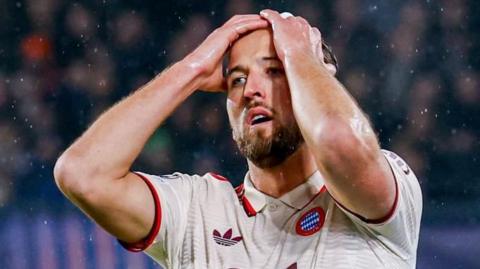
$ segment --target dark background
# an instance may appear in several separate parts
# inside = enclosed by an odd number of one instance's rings
[[[119,247],[115,240],[102,232],[67,201],[55,186],[52,173],[55,158],[104,110],[145,83],[171,63],[179,60],[200,43],[208,34],[234,14],[257,13],[263,8],[269,7],[305,17],[311,24],[318,27],[338,58],[340,66],[339,78],[369,116],[379,136],[382,147],[396,152],[408,162],[419,178],[424,196],[424,208],[418,257],[418,268],[480,268],[480,171],[479,158],[480,96],[479,19],[480,5],[473,0],[413,1],[349,0],[327,1],[195,1],[82,1],[40,0],[16,1],[0,0],[0,243],[0,268],[154,268],[153,263],[140,254],[128,254]],[[225,175],[236,185],[243,180],[247,165],[233,144],[224,106],[226,97],[222,94],[196,93],[184,103],[152,138],[135,165],[135,169],[154,174],[165,174],[177,171],[202,174],[210,170]]]

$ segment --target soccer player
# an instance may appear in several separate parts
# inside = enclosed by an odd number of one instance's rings
[[[322,43],[321,33],[302,18],[265,9],[258,15],[237,15],[210,34],[198,48],[131,95],[108,110],[59,158],[54,171],[57,184],[67,197],[130,250],[143,251],[168,268],[414,268],[422,207],[421,192],[416,177],[404,161],[394,153],[380,149],[376,136],[366,116],[334,75],[337,69],[334,58]],[[248,171],[243,184],[235,189],[223,177],[209,173],[201,176],[178,173],[160,176],[130,171],[130,167],[151,135],[180,104],[197,89],[212,91],[226,90],[227,109],[234,140],[248,162]],[[228,61],[226,71],[221,67],[225,56]]]

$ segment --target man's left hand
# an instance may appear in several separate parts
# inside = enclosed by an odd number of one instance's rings
[[[279,59],[286,65],[288,57],[291,57],[298,53],[302,53],[314,58],[319,59],[319,63],[323,64],[332,74],[335,74],[336,68],[331,64],[325,63],[322,47],[322,38],[319,29],[310,25],[305,19],[299,16],[294,16],[289,13],[279,13],[276,11],[267,9],[260,12],[260,15],[272,25],[274,44]]]

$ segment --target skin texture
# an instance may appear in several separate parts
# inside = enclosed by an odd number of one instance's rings
[[[244,136],[249,137],[253,140],[265,140],[272,139],[272,137],[279,128],[298,128],[293,111],[287,78],[282,63],[278,58],[272,40],[271,30],[258,30],[244,36],[233,45],[231,50],[228,69],[230,74],[227,78],[227,109],[234,136]],[[299,185],[316,170],[313,157],[303,142],[294,154],[293,154],[281,164],[273,167],[261,167],[251,160],[247,160],[251,178],[257,189],[273,197],[278,197]],[[245,121],[252,102],[255,102],[274,111],[272,120],[257,126],[251,126]],[[233,85],[236,80],[237,85]]]
[[[367,218],[381,218],[391,209],[395,195],[394,179],[381,153],[375,136],[366,118],[353,100],[334,76],[335,67],[323,63],[320,32],[300,17],[281,18],[276,11],[265,11],[260,15],[236,15],[215,31],[193,52],[107,111],[76,141],[61,156],[56,164],[54,172],[56,183],[65,195],[83,211],[114,236],[125,242],[136,242],[148,235],[154,221],[154,208],[153,197],[145,183],[129,170],[150,136],[181,103],[196,90],[221,91],[227,88],[227,108],[234,135],[237,140],[242,137],[249,141],[261,141],[274,138],[278,130],[297,128],[304,140],[279,163],[260,167],[254,162],[248,160],[251,179],[259,190],[274,197],[279,197],[305,181],[317,168],[324,176],[328,190],[336,199],[353,211]],[[253,127],[245,123],[245,115],[253,106],[261,106],[264,111],[272,112],[272,120]],[[222,75],[222,59],[232,44],[228,70],[234,70],[225,81]],[[270,27],[274,30],[261,30]]]
[[[234,139],[245,157],[260,168],[269,168],[280,164],[303,144],[303,138],[293,115],[287,81],[282,64],[277,58],[271,38],[271,30],[263,29],[253,32],[243,37],[232,46],[228,70],[227,83],[227,106]],[[249,113],[267,113],[272,120],[256,125],[250,125],[249,120]],[[261,107],[267,111],[257,110]],[[257,46],[252,46],[255,42]]]

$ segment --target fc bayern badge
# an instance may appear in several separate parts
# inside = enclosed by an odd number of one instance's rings
[[[324,223],[325,219],[325,214],[324,210],[320,207],[316,207],[311,209],[302,215],[298,220],[296,224],[296,233],[303,236],[309,236],[319,231],[322,227]]]

